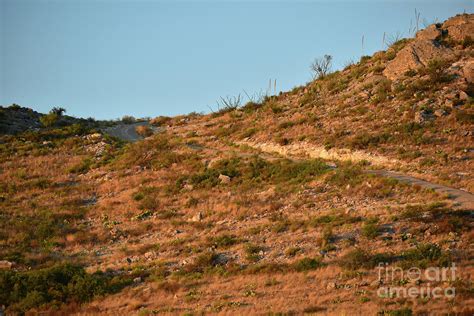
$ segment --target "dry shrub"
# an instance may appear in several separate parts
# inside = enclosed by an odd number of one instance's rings
[[[143,137],[148,137],[152,135],[153,133],[152,129],[148,126],[144,125],[139,125],[141,126],[137,126],[135,129],[138,134]]]

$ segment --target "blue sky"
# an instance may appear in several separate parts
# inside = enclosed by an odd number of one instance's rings
[[[127,114],[141,116],[173,115],[192,112],[206,112],[215,105],[220,96],[243,94],[243,89],[250,94],[267,89],[269,79],[277,79],[277,90],[287,90],[310,81],[309,65],[314,58],[326,54],[333,55],[336,69],[348,62],[382,49],[383,33],[392,34],[400,32],[406,37],[416,8],[421,14],[420,27],[426,22],[442,21],[457,13],[474,12],[474,1],[436,1],[259,1],[158,1],[68,0],[54,1],[32,0],[0,0],[0,105],[15,103],[46,113],[53,106],[64,106],[70,115],[101,118],[116,118]],[[362,35],[366,41],[362,50]]]

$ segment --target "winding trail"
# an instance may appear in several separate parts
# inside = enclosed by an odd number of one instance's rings
[[[145,121],[141,122],[140,122],[129,124],[124,124],[122,123],[112,127],[109,127],[104,130],[105,132],[106,133],[110,135],[126,141],[134,142],[143,139],[143,137],[139,135],[136,131],[136,127],[141,126],[149,126],[149,122]]]
[[[366,170],[367,173],[395,179],[401,182],[419,186],[423,188],[432,189],[441,194],[446,194],[454,203],[454,207],[457,208],[467,210],[474,210],[474,194],[466,191],[449,187],[424,180],[411,176],[388,170]],[[135,129],[138,126],[146,126],[150,124],[147,122],[138,122],[131,124],[121,124],[105,129],[105,132],[113,136],[126,141],[135,142],[144,138],[138,134]],[[274,153],[266,151],[262,151],[262,148],[255,148],[260,150],[259,156],[267,160],[272,160],[281,159],[281,157],[274,156]],[[188,147],[194,150],[209,150],[215,152],[221,152],[221,150],[206,147],[196,144],[187,144]],[[284,157],[294,161],[301,161],[304,159],[288,155],[285,153]],[[241,152],[236,155],[243,157],[249,157],[255,154]]]
[[[395,179],[401,182],[406,183],[413,185],[417,185],[424,188],[432,189],[438,193],[442,194],[446,194],[455,203],[454,207],[466,210],[474,210],[474,194],[463,190],[457,189],[434,183],[410,176],[396,172],[384,170],[367,170],[366,172],[370,174],[374,174],[386,177]]]

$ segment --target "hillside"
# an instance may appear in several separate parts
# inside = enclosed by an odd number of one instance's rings
[[[0,305],[4,304],[8,313],[109,314],[317,314],[334,315],[375,314],[383,315],[442,314],[472,315],[474,302],[472,281],[474,186],[472,178],[474,147],[474,42],[474,15],[463,14],[420,31],[415,38],[396,41],[389,48],[290,91],[239,104],[238,98],[228,100],[227,105],[213,113],[154,118],[149,124],[117,124],[79,120],[42,127],[38,122],[41,114],[21,108],[2,108],[3,117],[27,117],[32,123],[0,137]],[[431,267],[457,267],[455,279],[439,279],[379,276],[379,263],[387,267],[425,271]],[[407,297],[379,292],[389,287],[414,288],[455,288],[455,297]],[[138,138],[132,129],[145,139],[129,142]]]

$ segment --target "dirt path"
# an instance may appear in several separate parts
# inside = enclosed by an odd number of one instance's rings
[[[424,180],[411,176],[387,170],[366,170],[365,172],[395,179],[399,181],[413,185],[417,185],[423,188],[432,189],[438,193],[448,195],[450,199],[454,202],[454,207],[467,210],[474,210],[474,194],[466,191],[449,187]],[[279,146],[250,146],[264,152],[262,156],[268,156],[275,152],[275,148]],[[297,161],[303,159],[294,157],[291,150],[283,151],[278,151],[278,153],[290,159]],[[294,153],[296,157],[301,150],[299,149]]]
[[[370,170],[366,173],[374,174],[395,179],[402,182],[414,185],[418,185],[424,188],[432,189],[437,192],[441,194],[445,194],[449,196],[449,198],[455,202],[457,208],[460,208],[468,210],[474,210],[474,194],[458,189],[452,188],[427,181],[403,174],[391,171],[383,170]]]
[[[140,122],[129,124],[119,124],[115,126],[111,127],[105,129],[105,133],[123,140],[133,142],[143,139],[143,137],[138,134],[135,129],[139,126],[149,125],[149,123],[145,121],[146,122]]]
[[[402,182],[420,186],[424,188],[432,189],[441,194],[446,194],[455,203],[455,207],[470,210],[474,210],[474,194],[458,189],[452,188],[442,185],[423,180],[418,178],[395,172],[386,170],[368,170],[365,172],[391,178],[396,179]],[[149,122],[137,122],[139,123],[127,124],[122,124],[112,127],[106,129],[105,132],[120,139],[135,142],[144,138],[136,133],[135,128],[141,125],[149,125]],[[271,160],[280,159],[280,157],[276,157],[273,150],[265,150],[266,147],[253,147],[262,151],[258,155],[267,160]],[[219,151],[221,150],[204,147],[196,144],[188,144],[188,147],[195,150],[204,150]],[[280,154],[286,158],[296,161],[304,160],[302,158],[296,157],[291,155],[291,150]],[[255,154],[250,153],[236,153],[242,157],[248,157]]]

